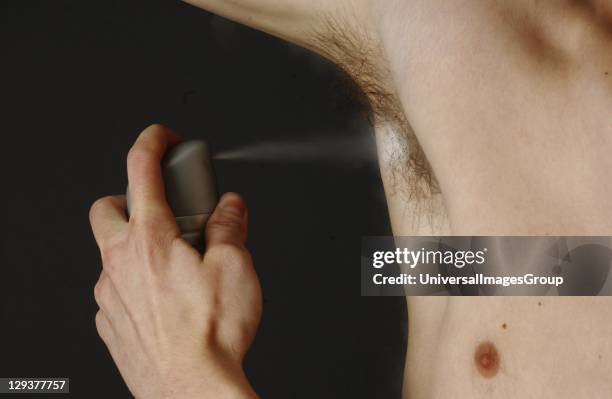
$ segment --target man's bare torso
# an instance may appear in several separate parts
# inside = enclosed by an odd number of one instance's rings
[[[442,234],[475,235],[612,235],[612,156],[612,1],[539,0],[499,1],[388,0],[380,1],[352,0],[232,0],[192,0],[194,4],[309,48],[331,59],[351,74],[368,98],[373,111],[380,164],[395,235]],[[448,398],[477,397],[510,398],[605,398],[612,397],[612,319],[609,298],[409,298],[409,333],[405,393],[410,398]],[[480,356],[478,347],[484,343],[495,346],[495,356]],[[495,361],[495,373],[482,373],[482,366]]]

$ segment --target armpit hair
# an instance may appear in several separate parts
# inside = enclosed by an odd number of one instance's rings
[[[378,40],[368,35],[365,30],[334,18],[327,17],[320,20],[326,21],[320,25],[318,30],[312,34],[312,46],[320,54],[334,62],[348,75],[353,88],[349,91],[354,99],[368,109],[368,119],[373,127],[388,124],[395,135],[392,139],[395,143],[392,154],[386,154],[391,163],[388,167],[393,191],[406,186],[409,190],[401,190],[411,198],[426,199],[439,192],[439,187],[428,161],[406,117],[395,91],[390,83],[390,73],[386,59]]]

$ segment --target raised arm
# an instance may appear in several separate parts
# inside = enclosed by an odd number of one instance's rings
[[[320,41],[318,36],[325,30],[330,21],[344,19],[345,14],[358,21],[366,14],[367,6],[365,0],[221,0],[182,0],[198,7],[237,22],[265,32],[301,46],[320,52]]]

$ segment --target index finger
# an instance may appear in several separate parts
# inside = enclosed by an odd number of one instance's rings
[[[127,166],[130,197],[130,214],[134,217],[139,218],[151,213],[167,213],[170,217],[172,213],[167,203],[161,168],[161,161],[168,147],[176,144],[179,140],[178,136],[168,129],[160,125],[151,125],[141,133],[128,153]]]

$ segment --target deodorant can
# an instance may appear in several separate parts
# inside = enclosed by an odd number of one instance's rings
[[[217,205],[218,197],[216,182],[208,145],[204,140],[194,140],[180,143],[169,150],[162,161],[162,171],[167,202],[174,214],[183,238],[195,248],[202,251],[204,247],[203,237],[205,224]],[[127,191],[128,205],[128,214],[130,209],[129,192],[129,186]]]

